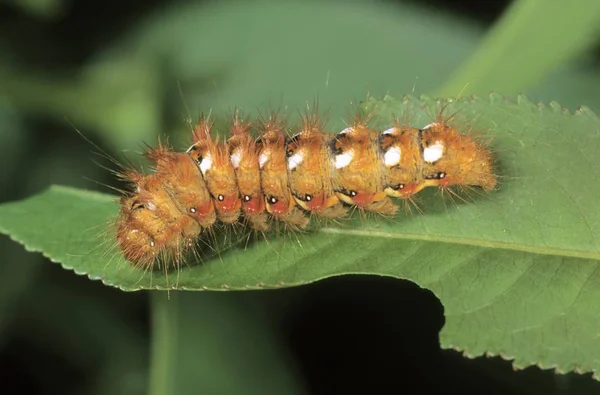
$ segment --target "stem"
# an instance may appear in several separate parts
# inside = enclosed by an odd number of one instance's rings
[[[179,312],[178,293],[174,292],[171,296],[170,300],[164,292],[151,292],[151,320],[152,324],[151,335],[151,355],[148,395],[163,395],[173,393],[175,372],[176,345],[177,337],[175,334],[178,323],[177,317]]]
[[[488,94],[490,90],[502,89],[504,94],[525,91],[537,84],[550,73],[566,62],[578,56],[595,43],[600,24],[600,2],[586,0],[558,1],[540,1],[518,0],[513,2],[504,14],[482,41],[480,47],[457,71],[435,95],[440,96],[455,96],[462,91],[463,95],[474,94]]]
[[[284,348],[261,314],[257,304],[252,302],[251,293],[178,292],[174,291],[169,299],[164,292],[153,292],[151,296],[152,320],[151,360],[148,394],[155,395],[219,394],[224,395],[275,395],[286,394],[294,395],[303,393],[301,382]]]

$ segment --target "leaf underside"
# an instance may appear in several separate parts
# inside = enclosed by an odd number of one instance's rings
[[[446,324],[440,336],[443,347],[464,350],[466,355],[499,355],[513,360],[517,367],[536,365],[561,371],[596,372],[600,367],[600,316],[593,307],[600,305],[600,184],[591,181],[600,169],[595,153],[600,151],[600,120],[586,107],[571,115],[557,104],[536,105],[521,96],[511,101],[493,93],[487,99],[471,98],[450,102],[446,114],[460,110],[456,124],[492,138],[491,147],[498,159],[499,188],[489,194],[469,193],[467,202],[442,196],[436,191],[428,191],[417,201],[424,213],[401,214],[392,219],[356,217],[341,224],[330,224],[310,233],[282,235],[265,241],[241,242],[198,264],[193,262],[176,273],[142,273],[125,263],[110,238],[102,237],[119,209],[114,196],[56,186],[26,200],[0,205],[0,230],[31,251],[39,252],[68,269],[127,291],[146,289],[211,290],[239,290],[298,286],[336,275],[373,274],[409,280],[433,291],[445,306]],[[438,112],[441,103],[425,97],[397,99],[386,97],[379,101],[369,99],[362,105],[374,107],[377,120],[384,126],[394,113],[417,127],[431,122]],[[238,240],[241,236],[231,231],[222,237]]]

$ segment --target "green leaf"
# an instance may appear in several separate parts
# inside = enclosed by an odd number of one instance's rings
[[[600,302],[600,204],[598,200],[600,185],[594,181],[600,169],[596,154],[600,148],[600,120],[589,109],[583,108],[571,115],[557,104],[535,105],[521,96],[514,102],[492,94],[488,99],[463,99],[449,104],[448,114],[460,109],[458,124],[464,127],[471,125],[494,137],[493,147],[499,160],[501,183],[497,191],[481,197],[474,193],[472,204],[440,199],[432,190],[420,201],[425,214],[400,215],[393,220],[363,220],[355,217],[349,224],[324,227],[312,234],[285,235],[266,242],[253,243],[244,248],[232,248],[198,266],[186,267],[176,275],[143,274],[124,263],[118,254],[112,260],[101,255],[106,248],[96,236],[118,208],[112,196],[60,187],[55,187],[24,201],[0,205],[0,230],[33,251],[38,251],[67,268],[125,290],[155,289],[209,290],[275,288],[305,284],[330,276],[357,273],[383,275],[410,280],[433,291],[444,304],[447,321],[441,335],[442,346],[464,350],[467,355],[496,354],[515,359],[515,366],[538,365],[563,371],[597,371],[600,367],[600,319],[593,308]],[[420,126],[430,123],[440,104],[428,98],[397,100],[387,97],[380,101],[368,100],[366,106],[377,105],[376,114],[385,126],[392,112],[401,112],[408,108],[411,123]]]
[[[482,94],[501,86],[504,93],[520,93],[539,82],[549,73],[556,70],[565,63],[579,56],[596,43],[600,32],[600,2],[587,0],[575,0],[567,2],[519,0],[514,1],[502,17],[481,42],[480,47],[437,92],[438,95],[455,95],[462,90],[466,94]]]
[[[383,95],[389,92],[427,92],[442,84],[450,73],[474,50],[483,32],[481,27],[464,19],[453,18],[453,13],[441,14],[426,8],[400,2],[346,1],[327,1],[262,0],[254,2],[241,1],[225,2],[182,2],[159,8],[127,35],[115,43],[123,56],[143,58],[150,64],[164,58],[165,86],[176,92],[180,83],[184,98],[193,115],[202,110],[228,110],[232,104],[248,109],[281,101],[288,106],[301,106],[317,95],[322,106],[344,108],[350,99],[361,97],[367,92],[374,95]],[[186,116],[179,95],[174,95],[164,103],[173,106],[176,124],[181,126],[181,118]],[[301,61],[305,54],[315,61]],[[438,59],[444,59],[442,68]]]
[[[160,103],[159,99],[161,84],[157,65],[134,58],[120,58],[106,57],[84,68],[75,80],[72,75],[65,76],[24,73],[14,70],[1,70],[6,83],[3,87],[3,92],[11,103],[19,108],[52,115],[62,119],[67,119],[79,128],[96,128],[116,143],[131,148],[141,140],[156,136],[160,127]]]

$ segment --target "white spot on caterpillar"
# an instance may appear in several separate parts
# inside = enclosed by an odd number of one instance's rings
[[[201,161],[199,166],[201,171],[203,175],[211,168],[213,163],[212,160],[212,156],[209,154],[208,154],[202,158],[202,161]]]
[[[433,123],[431,123],[422,128],[421,130],[426,130],[432,127],[439,125],[439,123],[435,122]]]
[[[260,154],[259,159],[259,166],[261,170],[269,159],[270,153],[266,151],[264,151]]]
[[[293,169],[303,162],[304,156],[304,155],[303,151],[300,151],[288,158],[288,167],[291,171]]]
[[[341,154],[335,156],[335,168],[338,169],[348,166],[351,162],[354,156],[354,150],[348,150],[348,151]]]
[[[397,146],[393,146],[385,152],[384,157],[384,162],[387,167],[389,167],[394,166],[399,164],[401,159],[401,148]]]
[[[241,154],[241,150],[242,149],[238,148],[231,154],[230,159],[231,162],[234,168],[238,168],[241,161],[242,156]]]
[[[344,129],[338,134],[344,134],[349,133],[353,131],[353,128],[352,127],[348,127]]]
[[[156,206],[155,204],[151,202],[147,202],[147,204],[146,204],[148,208],[148,209],[153,211],[156,210]]]
[[[423,159],[425,162],[432,163],[438,160],[442,157],[444,148],[443,144],[439,141],[436,141],[434,144],[424,149],[423,154]]]
[[[393,134],[395,132],[396,128],[390,128],[386,130],[381,134],[386,135]]]

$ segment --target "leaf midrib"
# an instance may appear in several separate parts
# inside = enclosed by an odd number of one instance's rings
[[[440,236],[424,234],[412,234],[394,233],[374,230],[356,229],[345,229],[326,227],[318,230],[318,232],[350,236],[383,238],[420,241],[435,242],[451,244],[466,245],[487,248],[525,252],[543,255],[548,255],[589,259],[600,260],[600,252],[594,251],[585,251],[547,247],[541,247],[510,242],[503,242],[460,237]]]
[[[477,247],[516,251],[545,255],[579,258],[587,259],[600,260],[600,251],[586,251],[571,249],[549,247],[535,246],[510,242],[506,242],[476,239],[463,237],[441,236],[428,234],[403,233],[382,231],[371,229],[353,229],[329,227],[323,227],[315,231],[325,233],[361,237],[371,237],[392,239],[422,241],[474,246]],[[76,196],[80,198],[88,198],[110,204],[115,204],[117,197],[113,195],[106,194],[94,191],[75,189],[59,185],[52,185],[49,189],[62,193]],[[15,240],[22,244],[22,241]]]

